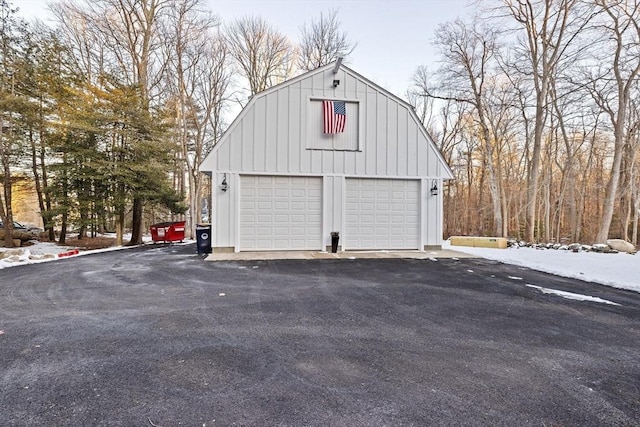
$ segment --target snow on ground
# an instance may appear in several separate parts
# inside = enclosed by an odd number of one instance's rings
[[[620,304],[604,299],[597,297],[590,296],[564,291],[541,287],[536,285],[527,284],[526,286],[536,289],[540,291],[544,294],[548,294],[557,295],[569,299],[580,301],[588,301],[601,303],[619,306]]]
[[[449,241],[443,243],[443,248],[470,254],[493,260],[546,272],[565,277],[573,278],[618,288],[640,292],[640,251],[634,255],[623,253],[612,254],[591,252],[582,252],[575,253],[570,251],[549,249],[537,249],[526,247],[513,247],[505,249],[478,248],[459,246],[452,246]]]
[[[81,256],[95,253],[129,249],[133,247],[115,246],[102,249],[75,251],[73,246],[60,246],[51,242],[37,242],[33,241],[34,245],[11,249],[0,247],[0,252],[10,251],[17,254],[7,258],[0,259],[0,269],[28,264],[47,262],[71,256]],[[152,242],[151,236],[145,234],[142,239],[145,244]],[[194,240],[186,239],[183,244],[189,244],[194,242]],[[124,241],[130,240],[130,235],[124,234]],[[106,237],[115,237],[115,235],[105,234]],[[173,243],[177,245],[182,243]]]

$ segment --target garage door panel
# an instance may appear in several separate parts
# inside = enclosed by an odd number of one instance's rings
[[[322,242],[321,238],[322,202],[322,179],[314,177],[247,176],[241,176],[240,213],[240,250],[289,250],[320,249]]]
[[[278,224],[278,225],[290,223],[291,219],[291,215],[288,213],[284,213],[278,212],[272,215],[273,221],[272,219],[273,224]],[[269,224],[265,224],[266,227]]]
[[[269,186],[274,181],[276,185],[289,186],[292,177],[284,176],[263,176],[264,182],[268,184]]]
[[[273,215],[265,213],[261,213],[257,215],[257,222],[258,224],[265,223],[271,223],[273,220]]]
[[[306,227],[291,227],[290,230],[290,235],[295,238],[297,238],[304,237],[306,234]]]
[[[403,216],[398,216],[394,215],[390,217],[389,222],[390,224],[395,225],[400,225],[404,227],[406,225],[411,223],[411,219],[410,218],[406,218]]]
[[[306,217],[303,213],[301,214],[293,214],[289,215],[290,221],[291,223],[302,224],[304,223]]]
[[[420,182],[416,180],[363,179],[346,179],[346,192],[348,200],[345,206],[345,227],[344,246],[348,249],[415,249],[419,248],[420,204]]]
[[[380,213],[380,214],[375,215],[375,224],[379,226],[379,227],[383,227],[387,225],[393,221],[390,215]]]
[[[375,216],[371,214],[362,214],[359,218],[360,222],[364,224],[373,224],[375,221]],[[354,220],[352,221],[358,221],[358,216],[353,216],[350,217]]]
[[[274,209],[278,211],[287,211],[290,209],[291,203],[288,201],[276,201],[274,204]]]
[[[273,249],[284,250],[288,250],[290,246],[290,245],[303,244],[300,242],[296,242],[288,239],[284,239],[282,240],[276,239],[274,243],[274,245]]]

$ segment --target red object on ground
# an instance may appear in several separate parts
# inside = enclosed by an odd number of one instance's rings
[[[179,221],[175,222],[167,222],[155,224],[150,226],[150,230],[153,242],[170,242],[183,241],[185,237],[185,221]]]
[[[64,257],[72,256],[74,255],[78,255],[79,253],[79,249],[76,248],[66,252],[59,253],[58,256],[59,258]]]

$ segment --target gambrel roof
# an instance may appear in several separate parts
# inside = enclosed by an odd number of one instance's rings
[[[229,127],[199,168],[203,171],[229,171],[288,174],[342,174],[364,176],[421,177],[453,179],[452,171],[410,104],[342,64],[331,63],[274,86],[253,96]],[[309,142],[321,134],[314,121],[320,110],[313,104],[323,99],[343,100],[353,104],[349,123],[358,123],[354,131],[358,149],[350,150],[323,150]],[[341,81],[336,88],[331,83],[336,79]]]

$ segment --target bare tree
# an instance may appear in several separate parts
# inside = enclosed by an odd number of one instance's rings
[[[597,131],[599,113],[592,121],[585,113],[587,105],[579,98],[584,96],[583,92],[577,92],[569,96],[560,97],[556,87],[558,82],[554,80],[550,86],[550,102],[553,108],[552,115],[554,124],[552,140],[555,149],[552,158],[560,173],[560,177],[555,201],[556,211],[556,223],[552,231],[551,227],[546,227],[545,231],[551,232],[555,229],[555,238],[558,242],[561,238],[561,224],[562,212],[566,207],[568,211],[569,235],[573,240],[580,239],[580,222],[578,193],[577,188],[579,171],[577,160],[591,136]]]
[[[413,74],[413,84],[406,92],[405,97],[412,106],[418,117],[427,130],[433,129],[436,111],[435,103],[436,99],[428,95],[432,84],[429,71],[426,66],[419,66]]]
[[[287,79],[293,74],[296,53],[295,49],[289,40],[261,18],[255,17],[245,17],[234,22],[226,28],[226,36],[231,56],[235,59],[248,83],[251,96]]]
[[[594,100],[609,118],[614,133],[614,152],[602,210],[602,215],[596,239],[597,242],[605,242],[608,237],[618,193],[625,146],[630,140],[629,130],[635,131],[635,127],[627,127],[628,111],[632,95],[632,91],[640,73],[640,57],[637,52],[640,47],[640,2],[636,0],[624,0],[613,2],[602,0],[595,0],[598,7],[603,13],[602,29],[606,32],[604,52],[609,51],[613,52],[609,59],[609,64],[600,69],[598,73],[592,77],[590,88]]]
[[[59,26],[56,30],[59,34],[61,40],[66,40],[68,48],[73,51],[73,56],[78,63],[76,69],[89,81],[96,81],[99,75],[105,71],[105,55],[106,41],[102,34],[96,31],[92,24],[92,17],[87,10],[76,3],[69,0],[61,0],[51,5],[52,11],[59,21],[65,24]]]
[[[203,177],[198,168],[205,156],[217,140],[220,133],[222,111],[230,78],[230,69],[228,65],[227,49],[223,39],[216,31],[217,21],[199,9],[202,0],[180,0],[172,12],[169,20],[168,51],[170,72],[167,81],[170,91],[177,100],[175,116],[180,149],[181,163],[185,168],[179,168],[179,175],[188,177],[187,198],[189,202],[188,226],[192,233],[196,224],[200,222],[201,198],[204,184]]]
[[[488,173],[488,183],[493,207],[494,233],[501,236],[506,235],[507,231],[503,222],[501,193],[495,166],[497,160],[494,154],[495,139],[491,131],[489,116],[490,103],[487,86],[491,84],[490,68],[498,49],[495,33],[487,29],[482,29],[476,22],[469,26],[459,19],[452,22],[441,25],[436,32],[435,43],[446,59],[440,70],[442,94],[435,93],[426,86],[422,88],[428,96],[446,100],[454,100],[461,103],[466,103],[471,107],[476,118],[485,158],[485,163]]]
[[[556,76],[560,63],[569,60],[570,47],[578,35],[590,21],[590,12],[579,8],[579,0],[503,0],[507,10],[523,32],[520,48],[520,57],[517,64],[513,64],[514,69],[527,73],[531,78],[535,93],[534,113],[532,143],[527,190],[526,221],[525,238],[530,241],[536,240],[536,217],[538,190],[544,134],[544,130],[549,110],[547,106],[550,82]],[[523,71],[521,64],[526,64]]]
[[[631,234],[631,241],[634,245],[638,245],[638,228],[640,220],[640,109],[639,96],[635,96],[630,102],[629,127],[627,134],[627,147],[623,172],[628,189],[626,196],[622,198],[623,210],[623,235],[626,239]],[[636,93],[638,92],[638,88],[636,88]],[[631,230],[628,229],[631,224]]]
[[[298,67],[303,70],[307,71],[315,69],[335,61],[340,57],[346,58],[354,51],[356,44],[350,42],[345,32],[340,31],[341,22],[337,18],[338,12],[337,8],[328,11],[326,15],[321,12],[320,17],[318,21],[313,20],[308,28],[306,24],[301,28],[300,53],[298,60]]]

